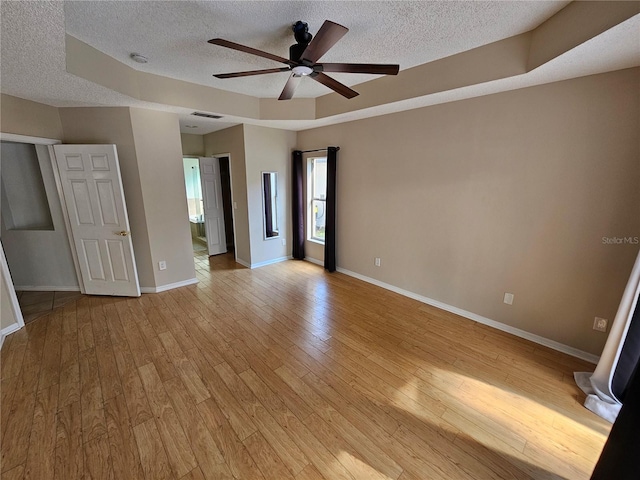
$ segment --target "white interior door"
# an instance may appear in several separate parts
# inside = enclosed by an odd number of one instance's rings
[[[219,163],[219,159],[211,157],[201,157],[199,160],[202,188],[204,209],[204,217],[208,250],[209,255],[223,254],[227,252],[224,218],[224,214],[221,185],[221,179]]]
[[[88,294],[122,296],[140,296],[140,291],[118,161],[115,145],[54,145],[55,161],[60,177],[63,194],[63,201],[66,207],[72,235],[72,243],[76,250],[84,292]]]

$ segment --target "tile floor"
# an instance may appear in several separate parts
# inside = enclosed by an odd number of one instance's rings
[[[245,267],[235,261],[234,251],[229,251],[224,254],[209,256],[206,250],[202,251],[194,252],[194,260],[196,271],[196,273],[201,273],[215,271],[245,269]]]
[[[192,242],[194,254],[196,254],[207,250],[207,246],[204,242],[192,238]]]
[[[23,316],[25,324],[43,316],[55,308],[62,306],[67,303],[76,300],[83,295],[79,292],[25,291],[18,291],[16,292]]]

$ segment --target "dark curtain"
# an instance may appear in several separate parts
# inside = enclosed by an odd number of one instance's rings
[[[621,403],[625,403],[626,392],[632,376],[637,367],[640,363],[640,302],[637,302],[633,315],[628,328],[613,376],[611,383],[611,391]]]
[[[330,272],[336,271],[336,182],[337,160],[338,147],[328,147],[327,156],[327,178],[326,209],[327,212],[325,230],[324,268]]]
[[[640,428],[640,368],[636,368],[626,391],[626,398],[618,415],[592,474],[591,480],[637,480],[639,476],[638,472],[640,468],[640,436],[638,432]]]
[[[303,185],[303,164],[301,151],[294,151],[292,162],[292,227],[293,237],[292,254],[293,258],[303,260],[305,256],[304,244],[305,238],[304,205],[305,207]]]
[[[265,219],[266,235],[269,238],[274,236],[273,227],[273,222],[271,185],[271,174],[263,174],[264,196]]]

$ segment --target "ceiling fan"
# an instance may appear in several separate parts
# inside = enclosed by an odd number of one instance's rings
[[[331,48],[348,32],[347,28],[336,23],[326,20],[312,41],[313,36],[308,32],[308,24],[301,21],[296,22],[293,26],[294,36],[297,43],[290,47],[289,59],[220,38],[210,39],[209,43],[284,63],[286,67],[221,74],[213,75],[217,78],[224,79],[290,71],[291,74],[278,100],[286,100],[291,99],[302,77],[307,76],[349,99],[359,94],[355,91],[324,73],[329,72],[374,74],[387,75],[398,75],[399,65],[393,64],[326,63],[317,63],[320,58]]]

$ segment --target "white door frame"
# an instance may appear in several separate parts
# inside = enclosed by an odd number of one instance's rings
[[[1,274],[6,284],[10,299],[10,306],[16,322],[0,330],[0,349],[6,336],[24,327],[24,320],[16,293],[6,259],[2,243],[0,241],[0,264]]]

